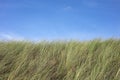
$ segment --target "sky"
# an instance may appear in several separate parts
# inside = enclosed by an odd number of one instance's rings
[[[64,40],[74,39],[81,40],[88,40],[96,38],[108,39],[109,38],[120,38],[120,0],[0,0],[0,39],[11,40],[57,40],[55,39]]]

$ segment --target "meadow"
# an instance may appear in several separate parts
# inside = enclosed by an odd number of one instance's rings
[[[39,42],[23,41],[0,41],[0,80],[120,80],[120,39],[107,39],[109,40],[93,39],[95,40],[85,41],[73,41],[75,40],[67,41],[43,41]]]

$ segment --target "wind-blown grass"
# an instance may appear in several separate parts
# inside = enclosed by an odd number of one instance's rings
[[[120,40],[118,39],[101,40],[96,40],[82,42],[76,41],[68,41],[64,42],[64,41],[49,42],[45,41],[38,43],[29,42],[21,41],[7,41],[9,42],[0,41],[0,80],[120,80]]]

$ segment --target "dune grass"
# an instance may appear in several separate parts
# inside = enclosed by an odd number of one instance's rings
[[[103,40],[97,39],[95,40],[82,42],[78,41],[54,41],[50,42],[44,41],[38,43],[23,41],[7,41],[9,42],[0,41],[0,80],[120,80],[120,41],[119,39],[115,39]]]

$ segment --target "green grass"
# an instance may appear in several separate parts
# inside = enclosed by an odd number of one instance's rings
[[[6,42],[4,41],[0,41],[0,80],[120,80],[120,41],[119,39],[115,39],[103,40],[96,39],[96,40],[80,42],[81,41],[55,41],[51,42],[43,41],[38,43],[23,41],[10,41]]]

